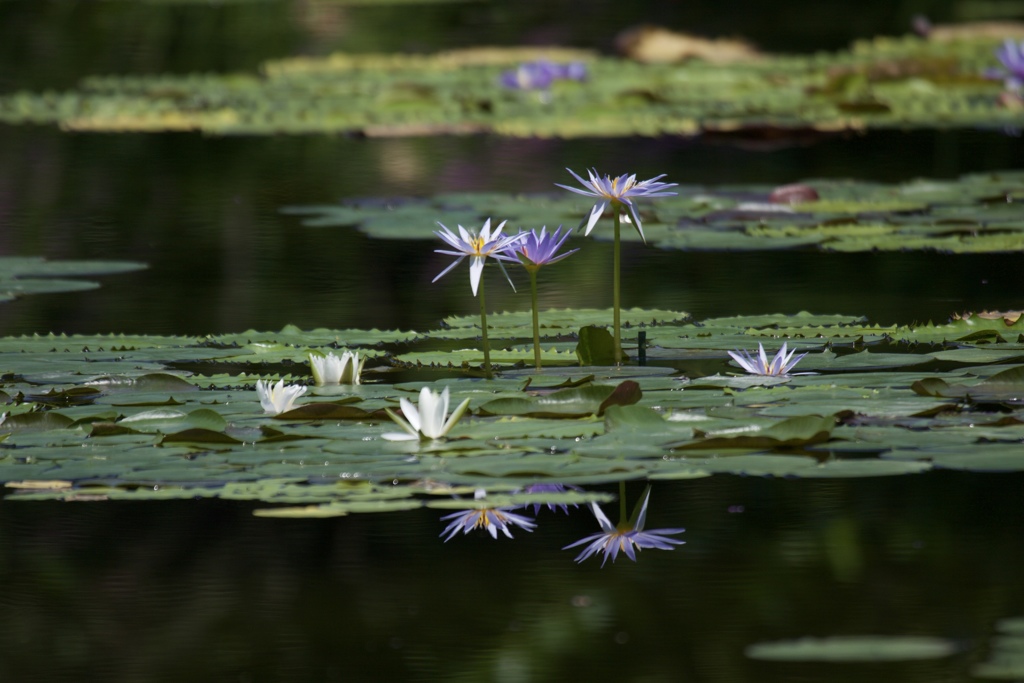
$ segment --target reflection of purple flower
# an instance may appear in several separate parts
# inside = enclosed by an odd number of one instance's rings
[[[582,63],[557,64],[543,59],[535,62],[523,63],[513,70],[502,72],[500,82],[505,88],[523,90],[539,90],[549,88],[555,80],[573,80],[580,81],[585,80],[587,73],[586,66]]]
[[[665,537],[666,534],[677,534],[686,531],[681,528],[672,528],[643,531],[650,492],[649,485],[641,500],[639,511],[634,512],[635,520],[621,522],[618,527],[613,526],[597,504],[591,502],[591,508],[603,532],[589,536],[564,547],[565,549],[587,544],[581,553],[575,558],[575,562],[581,562],[601,551],[604,555],[602,568],[609,557],[614,561],[621,549],[631,560],[636,561],[636,550],[647,548],[670,550],[676,545],[686,543],[683,541]]]
[[[457,535],[461,528],[463,534],[468,534],[470,530],[478,528],[485,528],[495,540],[499,529],[507,538],[512,538],[509,526],[517,526],[528,531],[532,532],[537,525],[527,517],[510,512],[508,508],[486,507],[461,511],[442,517],[442,521],[452,520],[440,535],[447,535],[445,542]]]
[[[576,491],[583,491],[579,487],[571,485],[567,485],[556,483],[535,483],[522,488],[519,492],[535,494],[544,493],[564,493],[569,489]],[[564,503],[558,504],[538,502],[533,504],[533,514],[538,514],[542,505],[546,505],[549,510],[553,512],[559,507],[568,515],[568,504]],[[572,507],[579,507],[575,503]]]
[[[556,253],[572,233],[572,229],[567,230],[564,234],[560,234],[561,226],[552,233],[546,233],[546,226],[544,226],[539,234],[534,230],[519,233],[520,240],[506,247],[505,255],[518,259],[527,269],[535,269],[548,264],[554,263],[564,258],[579,250],[575,249],[561,254]]]
[[[640,197],[654,197],[673,196],[677,193],[664,190],[677,185],[673,183],[662,183],[657,181],[666,174],[638,182],[635,175],[623,175],[613,178],[609,175],[599,176],[594,168],[589,171],[589,180],[585,180],[570,169],[566,169],[581,184],[588,189],[580,189],[556,183],[560,187],[581,195],[599,198],[591,210],[589,216],[584,218],[580,225],[586,224],[585,236],[589,234],[610,203],[612,211],[627,211],[630,219],[641,237],[645,240],[642,230],[641,221],[633,199]]]
[[[537,526],[532,520],[523,516],[510,512],[510,508],[503,508],[491,507],[482,502],[478,502],[476,508],[457,512],[441,517],[442,521],[452,520],[440,535],[448,534],[445,543],[457,535],[461,528],[463,534],[468,534],[471,529],[485,528],[495,540],[499,529],[506,537],[513,538],[509,526],[517,526],[531,532]],[[474,494],[474,500],[483,501],[487,495],[485,489],[477,489]]]
[[[990,69],[985,74],[993,78],[1003,78],[1005,89],[1017,92],[1024,90],[1024,41],[1018,44],[1008,38],[996,52],[996,56],[1006,69]]]

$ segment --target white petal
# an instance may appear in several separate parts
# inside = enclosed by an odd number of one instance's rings
[[[635,530],[642,531],[645,525],[648,505],[651,489],[649,484],[645,490],[641,509],[636,521]]]
[[[586,220],[586,229],[584,234],[588,236],[607,206],[608,202],[604,202],[599,202],[592,207],[590,215]]]
[[[446,385],[440,394],[441,403],[440,412],[440,419],[438,420],[438,424],[443,424],[445,416],[447,415],[450,402],[450,393],[449,389]]]
[[[513,282],[507,271],[504,267],[502,260],[497,260],[497,263],[500,269],[513,290],[515,292],[517,291]]]
[[[419,435],[415,435],[404,433],[384,433],[380,436],[385,440],[397,442],[404,441],[411,441],[419,439]]]
[[[770,369],[772,375],[782,374],[786,363],[788,359],[787,356],[787,345],[785,342],[773,358]]]
[[[282,391],[280,397],[277,402],[280,406],[279,412],[283,413],[292,409],[297,398],[306,393],[308,387],[301,385],[291,385],[293,386],[282,387]]]
[[[446,268],[431,281],[435,282],[438,280],[450,271],[455,267],[465,258],[465,254],[463,254]]]
[[[439,237],[454,248],[460,250],[460,252],[465,250],[466,246],[463,242],[461,242],[457,236],[440,223],[437,223],[444,228],[444,231],[434,231],[434,234]]]
[[[257,380],[256,385],[256,391],[262,407],[265,412],[272,414],[276,412],[276,408],[270,396],[270,383],[263,380]]]
[[[431,438],[438,438],[440,435],[440,428],[443,422],[443,416],[440,420],[437,413],[442,407],[442,401],[440,396],[427,387],[423,387],[420,394],[419,403],[419,416],[421,423],[419,427],[420,432],[425,436]]]
[[[593,197],[600,196],[598,193],[556,183],[556,187],[557,186],[575,193],[589,197]]]
[[[366,357],[359,358],[358,354],[353,354],[358,361],[355,367],[353,381],[352,383],[357,385],[361,383],[361,376],[366,359]]]
[[[642,227],[640,217],[635,205],[631,202],[622,202],[627,206],[629,214],[636,230],[640,235],[644,243],[646,244],[646,240],[642,230]]]
[[[421,432],[421,421],[418,409],[407,399],[403,397],[400,401],[401,410],[412,429],[417,432]]]
[[[729,351],[728,353],[738,365],[739,365],[747,372],[753,374],[760,374],[758,369],[752,358],[745,351],[735,352]]]
[[[471,400],[467,398],[456,407],[454,411],[442,427],[441,434],[444,435],[448,433],[465,413],[468,408]]]
[[[593,186],[594,181],[596,177],[596,169],[587,169],[588,174],[590,178],[590,182],[587,181],[570,169],[566,168],[567,171],[579,182],[583,185],[587,186],[588,185]]]
[[[615,528],[610,521],[597,504],[592,502],[590,505],[593,513],[603,531],[610,533],[615,532]]]
[[[322,357],[314,354],[310,354],[309,359],[310,365],[314,380],[314,382],[317,386],[321,386],[324,384],[323,371],[323,361]]]
[[[471,285],[473,295],[477,297],[477,294],[484,266],[485,257],[471,257],[470,269]]]
[[[401,439],[391,438],[397,435],[390,433],[391,437],[385,435],[381,435],[388,440],[407,440],[418,439],[420,436],[419,432],[415,429],[404,419],[398,415],[389,408],[385,408],[385,411],[394,422],[406,432]]]

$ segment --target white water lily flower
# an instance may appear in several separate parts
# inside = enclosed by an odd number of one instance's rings
[[[381,436],[385,439],[392,441],[402,441],[422,439],[438,439],[444,437],[466,412],[470,402],[467,398],[456,408],[446,420],[450,400],[448,386],[440,393],[435,392],[424,386],[420,393],[419,408],[406,398],[401,398],[400,404],[405,420],[388,408],[384,410],[406,433],[386,433]]]
[[[316,386],[345,384],[360,385],[360,375],[366,358],[360,359],[357,352],[344,351],[340,357],[331,352],[325,356],[320,354],[313,353],[309,354],[309,361]]]
[[[275,415],[292,410],[296,399],[307,391],[307,386],[293,385],[285,386],[283,378],[275,384],[262,380],[256,381],[256,391],[265,413]]]
[[[747,373],[766,376],[786,376],[800,360],[808,354],[804,353],[794,357],[795,350],[787,353],[787,346],[785,342],[770,362],[763,346],[760,342],[757,357],[744,350],[734,352],[729,350],[729,354]]]

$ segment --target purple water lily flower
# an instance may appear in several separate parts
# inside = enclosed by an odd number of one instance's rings
[[[532,494],[543,493],[565,493],[567,490],[582,491],[582,489],[576,486],[557,483],[535,483],[522,488],[519,492]],[[533,514],[537,515],[542,506],[546,506],[549,510],[553,512],[560,508],[567,514],[569,504],[563,503],[559,504],[551,503],[533,503]],[[573,507],[579,507],[575,504],[572,504]]]
[[[542,266],[556,262],[565,258],[578,250],[577,248],[561,254],[557,253],[571,233],[571,229],[561,235],[561,225],[554,233],[548,234],[544,225],[539,234],[534,230],[527,232],[520,231],[518,235],[519,241],[509,245],[505,250],[506,257],[517,259],[527,271],[530,278],[535,367],[540,370],[542,366],[540,342],[537,288],[537,273]]]
[[[1024,41],[1018,44],[1008,38],[996,51],[996,56],[1000,61],[1005,69],[990,69],[985,74],[993,78],[1003,78],[1005,89],[1015,92],[1021,92],[1024,88]]]
[[[579,250],[575,249],[559,254],[558,251],[572,233],[572,229],[567,230],[564,234],[560,234],[562,229],[561,225],[552,233],[547,233],[545,225],[539,234],[534,230],[527,232],[521,231],[517,236],[521,238],[518,242],[513,243],[505,249],[505,255],[518,259],[527,269],[535,269],[559,261]]]
[[[587,75],[587,69],[583,63],[577,62],[566,64],[560,64],[544,60],[520,64],[516,69],[502,72],[499,80],[502,86],[510,89],[527,90],[541,90],[549,88],[555,80],[570,80],[583,81]]]
[[[623,175],[613,178],[609,175],[599,176],[595,169],[588,170],[590,180],[585,180],[570,169],[565,169],[587,189],[581,189],[556,183],[560,187],[581,195],[598,198],[588,216],[584,218],[579,227],[586,225],[585,236],[589,234],[605,210],[610,204],[612,211],[626,211],[630,220],[643,240],[646,241],[638,211],[633,200],[640,197],[652,197],[675,196],[676,192],[664,191],[670,187],[675,187],[677,183],[666,183],[658,182],[665,174],[646,180],[637,182],[635,175]]]
[[[451,230],[438,221],[442,231],[434,231],[435,234],[455,249],[455,251],[437,249],[436,252],[459,257],[431,281],[435,282],[454,268],[467,256],[471,257],[470,268],[471,289],[476,297],[485,261],[489,257],[496,259],[501,266],[501,261],[515,261],[516,259],[503,253],[506,248],[522,239],[522,235],[508,236],[501,234],[506,221],[502,221],[491,233],[491,219],[488,217],[478,233],[458,225],[459,235],[454,234]],[[503,272],[511,285],[511,280],[502,266]]]
[[[645,548],[672,550],[675,545],[685,544],[684,541],[665,536],[685,532],[684,528],[672,528],[644,531],[647,509],[650,493],[649,485],[641,499],[639,511],[634,513],[635,520],[620,523],[618,527],[614,527],[596,503],[591,503],[591,508],[603,532],[589,536],[564,547],[566,549],[587,544],[583,550],[574,560],[579,563],[602,551],[604,558],[602,562],[602,568],[610,556],[614,563],[620,550],[631,560],[636,561],[636,551]]]
[[[795,356],[796,350],[787,352],[787,346],[785,342],[770,362],[763,346],[759,342],[759,350],[756,356],[744,350],[740,350],[736,352],[728,351],[729,355],[748,373],[756,375],[773,376],[786,376],[800,360],[808,354],[804,353]]]

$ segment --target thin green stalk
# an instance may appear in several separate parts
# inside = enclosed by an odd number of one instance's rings
[[[478,290],[478,295],[480,303],[481,326],[482,332],[482,342],[484,358],[484,365],[485,377],[488,379],[493,379],[493,374],[490,359],[486,312],[484,292],[484,279],[481,277]]]
[[[611,206],[614,217],[613,286],[613,325],[614,353],[616,365],[622,365],[622,357],[620,323],[620,272],[621,252],[620,233],[621,213],[620,208],[614,201]]]
[[[625,480],[620,481],[619,490],[620,509],[619,524],[626,524],[628,521],[626,501],[626,489]]]
[[[538,299],[537,288],[537,267],[527,268],[530,277],[532,312],[534,351],[535,366],[538,371],[542,369],[539,329]]]

